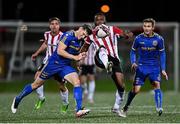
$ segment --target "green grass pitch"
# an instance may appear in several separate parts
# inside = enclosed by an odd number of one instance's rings
[[[34,110],[34,105],[37,99],[37,95],[34,93],[28,96],[22,101],[16,114],[12,114],[10,109],[13,98],[18,93],[0,93],[0,123],[41,123],[39,122],[46,123],[180,123],[180,94],[176,94],[171,92],[165,92],[164,97],[163,104],[164,112],[162,116],[158,116],[155,110],[154,103],[153,94],[149,92],[142,92],[136,96],[128,113],[127,118],[123,118],[119,117],[115,114],[111,113],[111,108],[114,102],[114,98],[115,94],[112,92],[95,92],[95,104],[90,104],[85,101],[84,102],[85,107],[90,108],[91,112],[86,116],[82,118],[75,118],[74,111],[75,103],[72,96],[72,91],[70,91],[69,102],[70,100],[70,106],[68,110],[67,114],[64,115],[60,113],[60,108],[61,102],[58,93],[53,93],[45,92],[46,97],[46,101],[40,110]],[[126,101],[127,93],[125,99]]]

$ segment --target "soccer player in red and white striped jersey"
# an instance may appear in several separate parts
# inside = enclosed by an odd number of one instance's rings
[[[38,55],[42,52],[46,50],[46,55],[41,65],[36,73],[34,78],[36,79],[40,74],[42,69],[47,62],[49,57],[52,55],[56,48],[60,40],[61,35],[63,34],[60,30],[60,22],[59,18],[55,17],[49,19],[49,25],[50,31],[45,32],[44,34],[44,38],[45,40],[41,46],[31,57],[33,61],[35,60]],[[64,106],[68,106],[69,102],[68,101],[68,90],[65,86],[63,81],[62,80],[59,76],[55,75],[54,78],[56,80],[59,82],[60,94]],[[43,89],[43,85],[37,89],[36,90],[37,93],[39,97],[39,99],[35,106],[36,109],[39,109],[45,100],[44,92]]]
[[[91,42],[96,45],[96,49],[97,49],[95,56],[95,62],[97,66],[101,68],[106,69],[109,74],[111,74],[111,76],[117,88],[116,94],[116,98],[115,103],[112,109],[112,112],[114,112],[118,114],[120,113],[119,109],[124,97],[124,89],[125,85],[123,79],[124,81],[124,76],[122,72],[121,66],[121,61],[118,55],[118,50],[117,37],[121,37],[128,38],[133,36],[132,32],[126,32],[119,28],[114,26],[110,26],[104,25],[106,22],[106,18],[104,14],[102,13],[97,13],[94,18],[95,27],[94,30],[93,34],[88,37],[86,41],[87,44],[91,44],[89,43]],[[108,30],[109,35],[103,38],[98,38],[96,34],[97,34],[97,30],[98,26],[102,26],[107,30]]]
[[[86,59],[85,57],[82,61],[81,59],[81,65],[80,78],[81,84],[83,88],[84,96],[84,98],[85,100],[87,96],[87,100],[91,103],[94,103],[94,99],[95,83],[95,64],[94,60],[95,50],[96,50],[94,44],[91,44],[87,52],[87,54]],[[88,84],[89,86],[86,85]]]

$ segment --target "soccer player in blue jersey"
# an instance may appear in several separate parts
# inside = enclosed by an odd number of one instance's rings
[[[56,74],[60,76],[61,78],[66,80],[71,83],[74,87],[74,98],[76,102],[76,111],[75,115],[76,117],[80,117],[89,113],[91,111],[88,109],[83,109],[82,106],[82,89],[80,85],[80,82],[79,77],[76,71],[71,65],[72,60],[78,61],[86,57],[86,53],[85,52],[79,53],[79,50],[81,46],[81,44],[80,40],[85,38],[92,33],[92,29],[90,25],[85,24],[77,30],[72,32],[73,33],[64,33],[61,38],[59,43],[58,46],[53,54],[49,59],[47,63],[42,70],[42,72],[38,78],[31,84],[27,84],[19,95],[14,98],[11,108],[12,113],[16,113],[19,104],[23,98],[42,85],[45,81],[51,77]]]
[[[118,115],[122,117],[126,117],[127,110],[133,99],[140,90],[142,85],[144,84],[146,78],[148,77],[153,87],[154,91],[154,97],[156,105],[156,109],[160,117],[163,111],[162,104],[162,99],[163,95],[161,89],[160,90],[161,73],[168,81],[168,76],[165,70],[166,64],[166,57],[164,43],[164,39],[158,34],[154,32],[153,31],[155,27],[155,20],[151,18],[148,18],[143,20],[143,28],[144,32],[140,34],[135,38],[130,54],[130,58],[133,70],[134,68],[136,72],[132,90],[128,93],[128,98],[125,105],[121,111],[122,112]],[[138,54],[138,60],[136,60],[136,54]]]

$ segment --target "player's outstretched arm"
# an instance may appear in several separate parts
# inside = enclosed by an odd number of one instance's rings
[[[35,61],[37,56],[41,53],[46,50],[47,46],[46,41],[44,41],[40,47],[36,52],[32,54],[31,59],[33,61]]]

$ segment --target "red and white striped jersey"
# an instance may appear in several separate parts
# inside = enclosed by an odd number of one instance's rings
[[[61,31],[56,35],[55,36],[51,34],[51,31],[48,31],[44,33],[44,38],[46,42],[47,40],[47,46],[46,55],[43,61],[44,64],[47,62],[48,58],[52,55],[56,48],[58,43],[59,43],[60,39],[60,37],[61,37],[63,33]]]
[[[104,38],[99,38],[96,36],[96,32],[92,32],[94,33],[88,37],[87,40],[88,41],[90,42],[91,41],[95,44],[96,48],[96,50],[98,50],[100,46],[104,46],[107,50],[108,54],[109,55],[115,58],[118,58],[119,59],[118,53],[117,38],[122,35],[123,32],[124,31],[119,28],[114,26],[109,26],[109,30],[110,32],[109,36],[108,36]]]
[[[88,52],[87,50],[87,55],[82,61],[81,59],[81,64],[84,65],[94,65],[95,64],[94,59],[94,57],[96,49],[94,44],[91,44],[89,47]]]

